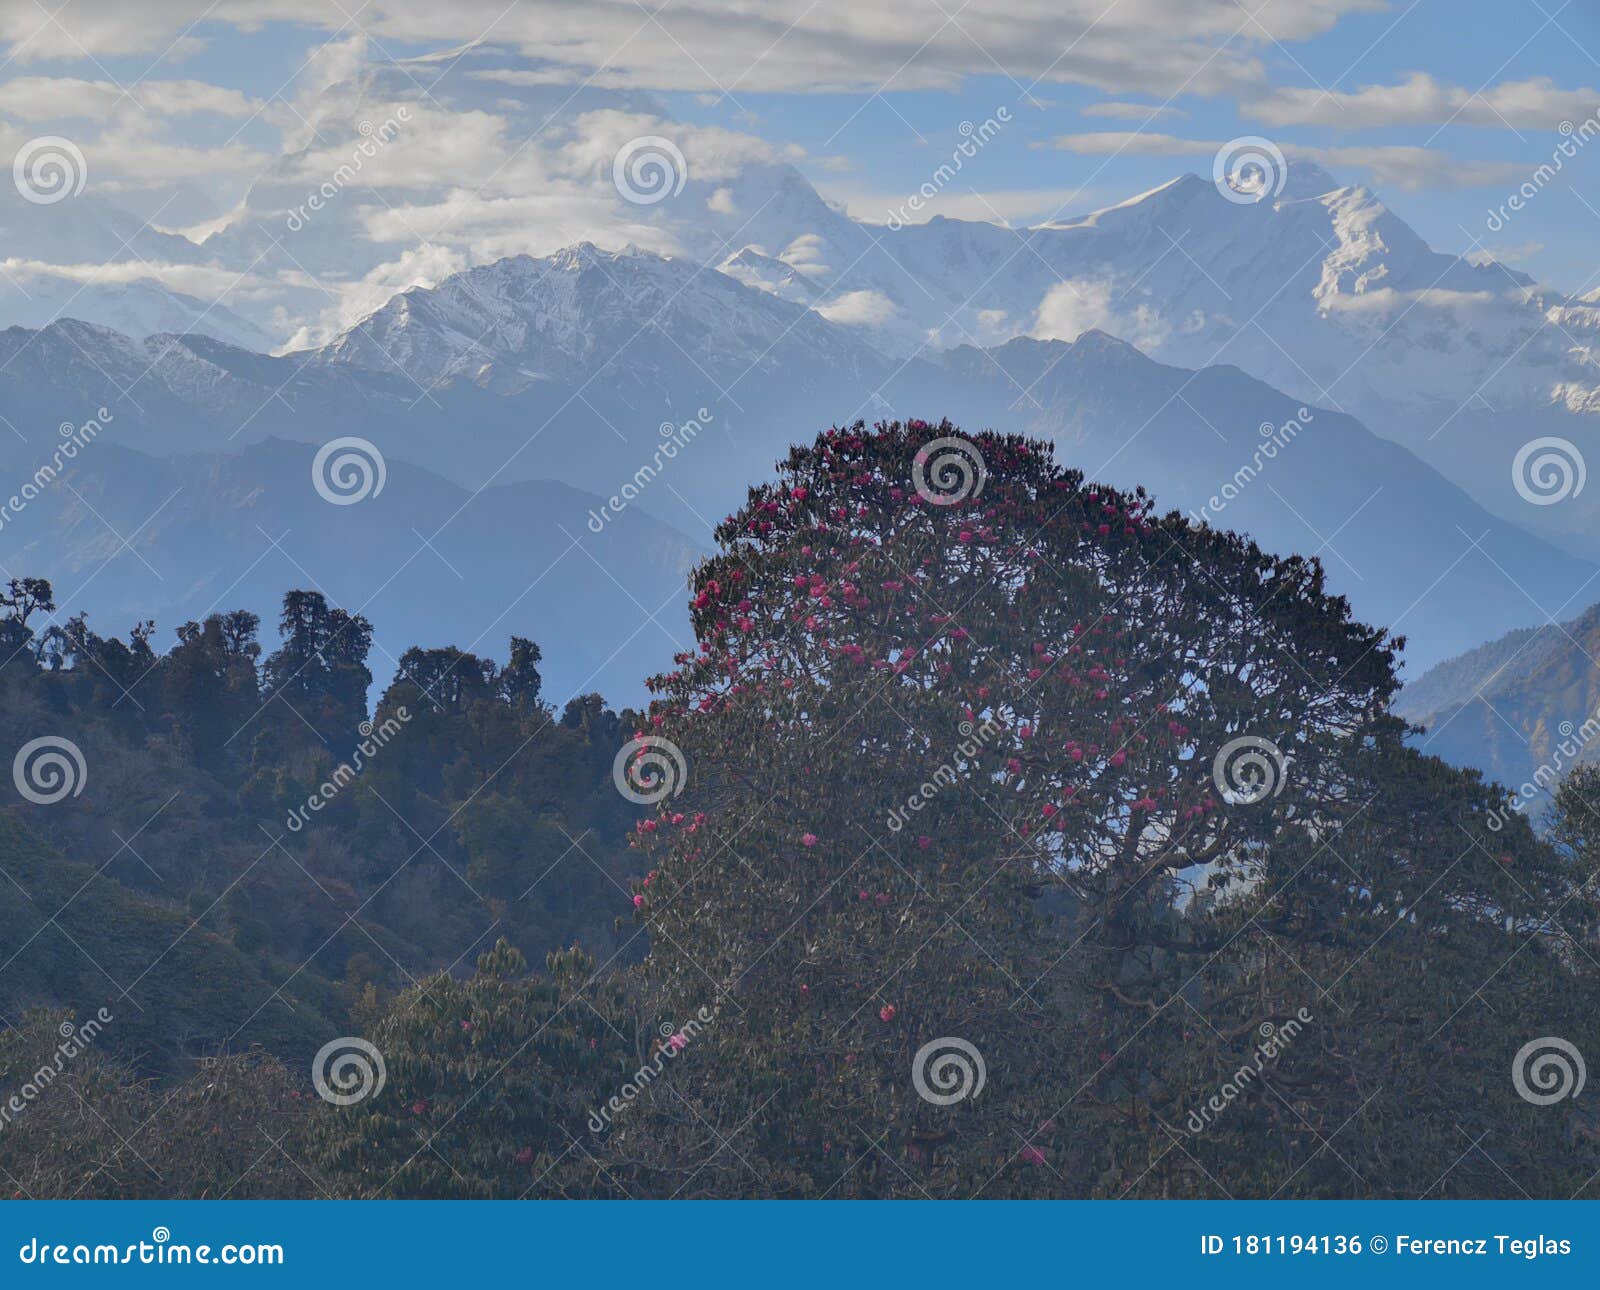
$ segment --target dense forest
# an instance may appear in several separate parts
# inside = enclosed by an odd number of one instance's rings
[[[1393,706],[1400,639],[1356,621],[1313,560],[1280,556],[1062,468],[1047,443],[914,421],[832,429],[792,452],[724,523],[688,591],[698,646],[653,680],[647,711],[614,713],[598,694],[547,703],[534,641],[513,637],[503,665],[451,646],[408,649],[370,711],[372,624],[310,589],[286,593],[275,645],[244,611],[179,624],[164,653],[152,621],[104,638],[42,579],[12,578],[0,603],[0,703],[13,771],[0,814],[0,1099],[0,1175],[18,1196],[798,1197],[1561,1196],[1589,1193],[1600,1170],[1600,1123],[1549,1091],[1568,1052],[1600,1051],[1595,875],[1600,856],[1600,774],[1576,771],[1537,836],[1496,785],[1413,750]]]

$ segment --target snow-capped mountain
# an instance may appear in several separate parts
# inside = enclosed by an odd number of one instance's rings
[[[377,371],[402,372],[424,389],[458,376],[498,392],[514,392],[535,382],[604,380],[611,385],[659,388],[663,377],[688,367],[701,371],[720,389],[820,366],[848,383],[882,367],[882,359],[808,309],[743,286],[724,275],[689,262],[636,251],[606,252],[586,243],[541,259],[520,255],[454,275],[434,289],[414,288],[402,293],[318,353],[319,361],[351,364]]]
[[[0,315],[9,325],[35,329],[46,327],[58,318],[82,321],[140,340],[160,335],[200,334],[241,348],[264,351],[274,344],[269,334],[218,301],[206,302],[145,280],[122,284],[78,283],[63,278],[35,277],[0,279]]]
[[[131,338],[77,322],[0,333],[0,396],[29,448],[0,446],[0,457],[29,473],[52,453],[65,407],[114,413],[99,441],[153,454],[236,453],[273,436],[315,445],[350,434],[369,439],[390,462],[415,464],[463,490],[470,510],[482,488],[548,479],[656,518],[708,544],[710,529],[788,448],[831,424],[890,416],[951,417],[964,427],[1021,430],[1055,440],[1061,460],[1099,479],[1151,487],[1160,505],[1249,533],[1269,549],[1318,555],[1359,616],[1408,635],[1411,666],[1418,670],[1515,625],[1576,608],[1596,568],[1490,514],[1413,454],[1336,410],[1289,397],[1234,366],[1189,369],[1156,362],[1126,342],[1092,329],[1071,342],[1025,339],[895,360],[867,345],[858,331],[688,260],[582,246],[540,259],[517,257],[406,293],[322,349],[267,357],[199,336]],[[28,515],[0,530],[0,562],[27,568]],[[136,502],[116,509],[137,529]],[[391,536],[400,547],[415,537],[404,525]]]
[[[367,63],[306,95],[295,109],[305,124],[221,222],[192,238],[148,227],[91,193],[45,208],[0,196],[9,257],[73,266],[141,261],[162,267],[164,286],[227,309],[296,351],[338,340],[326,358],[400,376],[417,393],[467,373],[499,391],[585,369],[606,347],[629,343],[596,384],[619,380],[643,407],[655,373],[690,354],[723,389],[737,371],[771,372],[799,349],[821,364],[858,354],[823,337],[841,334],[891,365],[964,345],[993,350],[1016,338],[1072,340],[1092,328],[1120,337],[1162,362],[1197,369],[1227,362],[1308,404],[1347,412],[1430,463],[1493,513],[1537,529],[1588,558],[1600,558],[1600,490],[1548,507],[1531,504],[1512,484],[1511,463],[1527,440],[1558,435],[1583,447],[1600,412],[1600,291],[1570,296],[1478,255],[1434,251],[1378,195],[1295,159],[1279,192],[1253,203],[1190,174],[1111,206],[1024,228],[957,219],[856,218],[825,198],[779,149],[751,136],[685,127],[683,180],[664,200],[630,205],[613,182],[617,147],[634,135],[677,132],[660,100],[598,84],[558,85],[522,53],[483,42],[414,59]],[[700,316],[673,298],[674,276],[701,268],[768,298],[773,310],[726,292]],[[92,307],[86,295],[78,314],[136,335],[189,329],[186,319]],[[640,338],[605,329],[616,296],[648,292],[660,315]],[[667,255],[673,267],[627,283],[607,260],[631,244]],[[233,342],[248,338],[215,310],[200,327]],[[0,301],[0,322],[38,323],[39,313]],[[552,254],[587,238],[606,249],[551,263]],[[591,284],[603,273],[619,278],[609,296]],[[724,323],[715,311],[738,301],[740,316]]]
[[[1108,331],[1163,361],[1193,368],[1228,362],[1301,399],[1352,413],[1384,436],[1412,449],[1498,514],[1541,527],[1593,555],[1587,535],[1600,513],[1585,502],[1551,511],[1529,505],[1512,486],[1511,464],[1522,443],[1543,434],[1583,440],[1600,422],[1600,311],[1594,298],[1567,298],[1502,265],[1434,251],[1371,191],[1341,183],[1314,165],[1294,163],[1281,194],[1254,204],[1230,202],[1210,180],[1190,174],[1105,210],[1024,230],[942,218],[897,228],[867,226],[805,194],[804,181],[788,167],[753,168],[728,187],[730,215],[658,216],[674,233],[742,281],[825,312],[845,300],[874,302],[847,315],[864,338],[895,356],[964,344],[989,346],[1020,335],[1070,340],[1090,328]],[[731,252],[721,243],[741,218],[747,227]]]

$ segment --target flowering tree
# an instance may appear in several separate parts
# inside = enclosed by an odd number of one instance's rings
[[[692,607],[699,648],[651,684],[657,696],[633,747],[633,788],[655,805],[636,832],[644,871],[632,900],[653,941],[647,969],[670,1013],[722,999],[718,1021],[618,1144],[667,1191],[824,1195],[1118,1194],[1131,1189],[1206,1190],[1173,1147],[1191,1099],[1203,1099],[1257,1035],[1335,1010],[1295,964],[1304,955],[1359,982],[1433,928],[1410,922],[1366,969],[1356,957],[1367,921],[1394,928],[1397,903],[1498,937],[1562,889],[1559,865],[1527,859],[1522,885],[1475,869],[1445,873],[1443,859],[1356,829],[1347,857],[1336,846],[1392,772],[1415,784],[1423,773],[1389,710],[1398,641],[1354,621],[1313,560],[1269,556],[1243,537],[1156,515],[1148,497],[1089,483],[1036,441],[915,422],[832,430],[790,456],[716,532],[720,550],[695,572]],[[1304,1083],[1305,1141],[1361,1076],[1306,1038],[1274,1068]],[[1449,772],[1460,812],[1486,810],[1490,795]],[[1523,831],[1515,848],[1541,857]]]

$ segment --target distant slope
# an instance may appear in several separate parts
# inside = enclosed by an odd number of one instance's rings
[[[10,1019],[29,1007],[48,1005],[72,1009],[81,1024],[104,1006],[112,1017],[95,1043],[119,1051],[150,1072],[178,1070],[186,1058],[211,1051],[228,1041],[234,1051],[259,1042],[280,1056],[307,1055],[334,1033],[332,1023],[301,996],[318,992],[315,973],[304,973],[291,988],[279,990],[282,979],[267,980],[259,966],[218,935],[194,924],[183,911],[137,896],[94,865],[58,855],[10,811],[0,809],[0,867],[7,879],[8,896],[0,902],[0,1010]]]
[[[974,426],[992,424],[992,399],[1010,391],[1005,425],[1054,439],[1060,459],[1120,486],[1148,486],[1160,507],[1198,515],[1213,526],[1247,532],[1268,550],[1320,556],[1333,589],[1349,597],[1358,616],[1409,637],[1406,659],[1415,672],[1515,624],[1558,614],[1585,588],[1598,587],[1595,567],[1490,514],[1407,449],[1375,435],[1354,418],[1316,406],[1306,407],[1233,367],[1221,366],[1194,371],[1158,363],[1104,333],[1089,332],[1073,344],[1019,340],[994,350],[957,349],[944,356],[940,393],[889,391],[909,408],[912,393]]]
[[[642,681],[687,644],[686,572],[702,552],[695,542],[632,506],[593,532],[587,519],[602,500],[549,480],[503,483],[472,493],[403,461],[389,460],[383,491],[353,505],[332,505],[314,489],[311,446],[271,439],[234,456],[188,455],[158,459],[98,441],[0,534],[0,564],[16,573],[51,578],[63,616],[86,609],[101,635],[121,635],[138,619],[154,617],[163,645],[179,622],[236,607],[261,615],[263,640],[274,642],[282,592],[293,587],[323,590],[335,603],[368,616],[376,631],[371,667],[381,686],[407,647],[452,645],[502,659],[512,633],[529,637],[543,646],[546,695],[558,704],[575,692],[603,690],[620,702],[642,698]]]
[[[576,685],[590,672],[622,703],[662,660],[643,641],[671,650],[682,617],[650,618],[678,586],[650,566],[656,547],[709,542],[711,528],[788,449],[831,424],[889,416],[948,417],[965,427],[1028,432],[1055,440],[1061,462],[1115,483],[1147,485],[1159,503],[1250,534],[1271,551],[1318,555],[1359,616],[1407,635],[1411,668],[1418,670],[1578,602],[1596,567],[1490,513],[1417,457],[1343,414],[1312,404],[1304,424],[1263,458],[1263,443],[1298,414],[1300,403],[1234,367],[1176,368],[1092,328],[1072,343],[1019,339],[994,348],[963,347],[893,362],[848,328],[690,261],[580,246],[542,259],[514,257],[402,295],[324,349],[270,358],[195,335],[136,340],[82,324],[0,333],[0,398],[32,453],[0,434],[0,461],[26,478],[59,441],[58,426],[108,408],[115,420],[74,467],[101,482],[72,516],[77,544],[55,553],[50,532],[25,514],[0,530],[0,560],[25,542],[28,562],[87,570],[94,554],[117,546],[90,506],[145,544],[169,539],[181,513],[195,521],[172,553],[185,580],[158,579],[124,559],[146,602],[183,615],[205,606],[259,555],[276,582],[310,574],[358,606],[372,600],[382,643],[393,649],[392,629],[429,639],[448,606],[470,636],[499,633],[549,589],[542,581],[504,624],[495,621],[598,499],[636,491],[624,519],[652,516],[677,531],[620,543],[598,566],[585,555],[613,540],[613,526],[572,553],[589,575],[566,584],[543,636],[555,660],[557,624],[581,627],[575,647],[600,653],[587,669],[556,673]],[[316,445],[346,434],[370,438],[394,467],[409,462],[438,481],[412,491],[397,479],[375,505],[314,509],[299,466],[272,476],[260,498],[246,458],[140,530],[166,493],[123,479],[102,450],[114,444],[155,455],[232,454],[270,437]],[[292,498],[297,528],[334,546],[285,544],[292,561],[264,540],[291,520],[264,520]],[[580,507],[500,491],[551,480],[591,495]],[[529,516],[566,514],[514,561],[504,557]],[[249,552],[247,560],[196,565],[211,526],[221,533],[220,552]],[[662,431],[697,420],[694,438],[664,460]],[[604,630],[589,630],[584,598],[603,601]],[[432,620],[418,613],[418,592],[442,598]],[[347,527],[361,558],[338,556]],[[443,524],[439,554],[418,547]],[[218,491],[255,511],[205,500]],[[132,598],[90,603],[127,612]],[[99,502],[135,490],[123,506]],[[675,580],[688,559],[666,566]]]
[[[1471,765],[1512,787],[1531,779],[1541,765],[1563,771],[1575,762],[1600,762],[1600,739],[1583,737],[1584,725],[1600,711],[1600,605],[1595,605],[1574,620],[1560,625],[1511,633],[1436,667],[1403,690],[1396,706],[1404,717],[1428,731],[1421,741],[1426,750],[1458,764]]]

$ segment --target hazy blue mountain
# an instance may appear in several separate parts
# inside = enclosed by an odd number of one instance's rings
[[[506,588],[538,573],[552,536],[516,556],[503,540],[527,519],[509,486],[552,480],[584,493],[566,511],[575,534],[602,498],[625,497],[630,520],[653,516],[671,552],[709,541],[710,529],[794,442],[855,418],[948,416],[964,427],[1025,431],[1054,439],[1062,460],[1094,477],[1151,487],[1161,505],[1248,532],[1270,549],[1319,555],[1360,616],[1406,633],[1414,672],[1518,625],[1538,623],[1581,605],[1595,567],[1489,513],[1417,457],[1342,413],[1301,404],[1231,366],[1189,370],[1155,362],[1129,344],[1092,329],[1073,342],[1022,340],[893,360],[817,313],[689,261],[582,246],[542,259],[515,257],[400,296],[323,349],[271,357],[196,335],[133,338],[78,322],[0,332],[0,398],[15,434],[0,436],[0,463],[24,479],[54,452],[60,424],[110,411],[108,427],[79,463],[104,492],[83,494],[119,526],[136,527],[164,496],[156,462],[123,473],[101,449],[116,446],[155,456],[201,454],[217,477],[200,488],[195,464],[173,466],[196,484],[154,522],[158,535],[187,515],[192,543],[259,553],[258,517],[216,501],[268,487],[271,507],[321,505],[294,523],[331,542],[344,522],[398,565],[465,499],[481,491],[437,545],[474,582],[472,595],[425,549],[391,583],[374,556],[348,568],[332,553],[296,557],[318,578],[340,579],[341,600],[398,599],[452,584],[474,628],[500,611]],[[399,481],[406,462],[424,472],[404,507],[398,481],[374,504],[330,509],[307,490],[309,451],[289,470],[283,444],[263,459],[246,450],[270,438],[317,445],[351,434],[375,443]],[[187,567],[178,593],[155,584],[120,604],[159,604],[187,618],[228,584]],[[638,547],[631,575],[606,567],[652,610],[685,564]],[[605,674],[620,696],[659,660]],[[9,564],[30,529],[26,516],[0,533]],[[592,565],[574,595],[610,595],[611,582]],[[75,548],[51,554],[36,540],[29,558],[61,567]],[[489,522],[488,498],[504,499],[506,525]],[[280,590],[291,567],[280,558],[270,589]]]
[[[1454,763],[1474,766],[1511,787],[1531,781],[1541,788],[1578,763],[1600,761],[1600,633],[1600,605],[1594,605],[1570,621],[1511,632],[1436,666],[1403,692],[1398,707],[1404,717],[1425,729],[1418,744]]]
[[[453,645],[503,660],[510,635],[529,636],[543,646],[547,696],[558,703],[575,693],[601,690],[620,702],[641,697],[641,678],[669,664],[673,651],[688,643],[685,573],[702,552],[693,540],[635,509],[613,518],[595,534],[586,519],[600,500],[553,481],[496,484],[475,494],[403,461],[388,460],[383,489],[355,504],[331,505],[314,488],[310,445],[267,439],[235,455],[150,456],[98,441],[0,531],[0,566],[11,573],[51,578],[62,617],[84,609],[101,635],[121,635],[139,618],[154,616],[163,644],[178,623],[210,612],[247,607],[263,616],[263,640],[273,643],[281,593],[291,587],[322,589],[334,603],[365,614],[376,627],[371,667],[381,685],[406,647]]]

